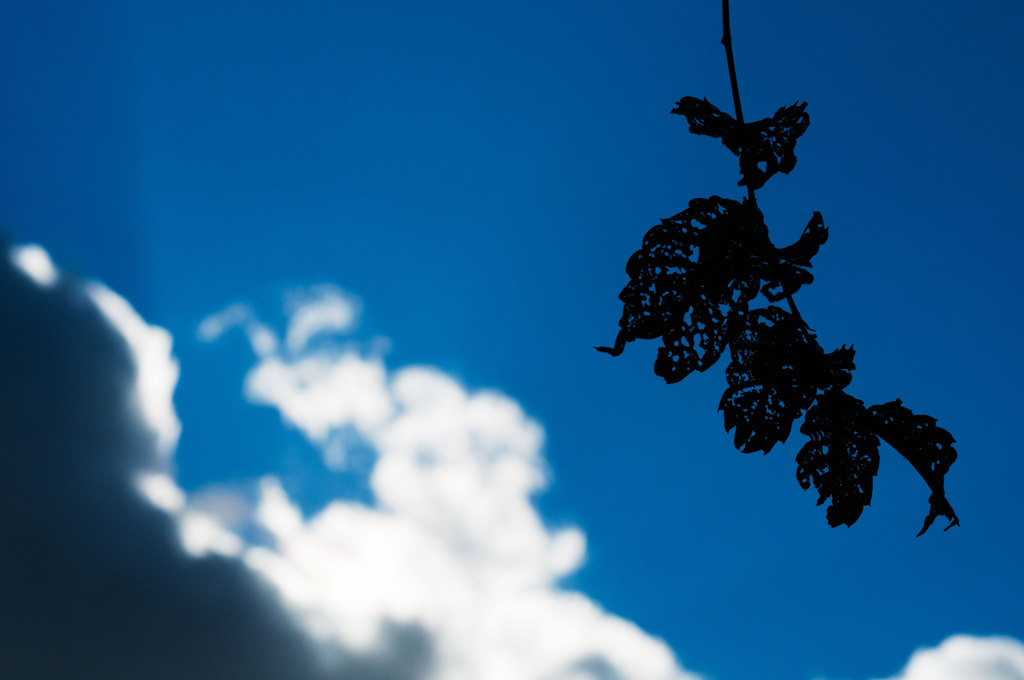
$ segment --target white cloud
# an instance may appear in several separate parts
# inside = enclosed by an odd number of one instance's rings
[[[10,257],[13,264],[38,285],[45,288],[55,285],[59,277],[59,272],[45,249],[35,244],[27,244],[14,247],[10,249]]]
[[[298,428],[317,444],[325,444],[331,431],[346,425],[353,425],[368,432],[391,416],[392,402],[385,385],[385,368],[380,360],[364,359],[353,352],[335,355],[315,355],[289,361],[279,356],[265,356],[246,377],[244,390],[247,397],[255,403],[271,405],[279,409],[285,422]]]
[[[314,642],[261,576],[247,565],[252,548],[225,526],[233,505],[221,490],[189,499],[170,475],[169,447],[177,432],[171,396],[178,373],[166,332],[145,324],[124,300],[103,288],[63,274],[52,286],[41,286],[23,273],[6,251],[0,254],[0,319],[12,332],[0,333],[0,363],[18,366],[5,380],[4,420],[0,435],[5,487],[0,496],[0,536],[8,559],[0,560],[0,636],[4,641],[0,677],[74,678],[78,680],[159,680],[243,678],[253,680],[424,680],[434,665],[430,636],[416,627],[389,623],[366,652],[357,654],[333,641]]]
[[[168,457],[180,430],[172,399],[178,371],[169,333],[146,323],[124,299],[98,284],[83,284],[56,271],[49,278],[12,255],[0,259],[0,317],[19,332],[0,334],[0,357],[18,357],[18,370],[4,387],[20,397],[8,401],[0,448],[8,462],[7,491],[0,496],[5,551],[27,559],[0,560],[0,635],[8,643],[0,660],[3,677],[74,677],[80,680],[245,678],[255,680],[679,680],[690,677],[665,644],[630,621],[614,616],[584,594],[561,587],[559,579],[581,567],[586,541],[578,527],[547,527],[531,500],[546,484],[542,428],[513,400],[495,391],[470,391],[437,368],[410,367],[391,372],[376,355],[303,342],[294,353],[243,307],[207,324],[200,335],[213,340],[235,324],[271,340],[253,343],[258,358],[245,382],[248,398],[274,407],[328,456],[340,433],[351,432],[376,453],[368,483],[373,505],[340,498],[306,516],[279,480],[267,476],[252,497],[237,487],[213,486],[188,495],[175,481]],[[1015,639],[953,636],[934,648],[917,650],[894,680],[1024,680],[1024,645]]]
[[[954,635],[936,647],[917,650],[910,658],[906,666],[900,673],[888,680],[1024,680],[1024,643],[1009,637],[979,637],[964,635]]]
[[[243,324],[251,318],[252,313],[247,305],[236,303],[229,306],[204,318],[197,327],[197,337],[206,342],[211,342],[217,340],[230,329]]]
[[[175,519],[178,537],[182,548],[191,556],[196,557],[213,554],[236,557],[241,555],[244,545],[241,539],[227,528],[224,518],[218,513],[205,511],[202,504],[189,500],[186,494],[167,473],[143,473],[136,476],[136,488],[147,501]]]
[[[389,622],[413,624],[428,632],[436,648],[439,677],[449,680],[560,680],[613,677],[625,680],[675,680],[694,677],[680,668],[668,646],[632,623],[607,613],[583,594],[561,589],[559,579],[581,567],[585,554],[585,537],[577,527],[548,528],[531,501],[547,482],[542,429],[514,400],[496,391],[470,391],[436,367],[409,367],[390,372],[379,357],[320,344],[312,349],[298,341],[285,343],[292,351],[259,357],[245,379],[245,395],[253,402],[273,406],[329,458],[341,432],[352,431],[377,454],[369,480],[375,503],[371,506],[339,498],[307,518],[274,477],[263,480],[254,520],[272,537],[268,545],[249,549],[245,561],[276,585],[312,633],[355,649],[368,649]],[[307,308],[293,302],[291,330]],[[310,307],[318,310],[323,300],[312,294]]]
[[[171,335],[165,329],[147,324],[126,300],[101,284],[91,283],[86,288],[87,293],[112,326],[123,336],[131,352],[136,368],[136,394],[143,418],[157,434],[159,449],[167,455],[173,451],[180,435],[181,425],[173,405],[173,393],[179,377],[179,364],[171,353],[172,343]]]
[[[180,436],[181,424],[174,409],[172,396],[179,376],[178,362],[171,353],[172,337],[165,329],[147,324],[125,299],[101,284],[93,282],[85,285],[85,291],[109,322],[122,335],[130,350],[135,368],[135,395],[143,418],[156,434],[159,448],[167,455],[172,452]],[[26,244],[9,248],[9,259],[14,266],[43,289],[53,289],[60,277],[60,272],[45,249],[36,244]]]
[[[252,310],[246,305],[236,303],[206,317],[198,325],[196,334],[199,339],[205,342],[212,342],[218,339],[232,328],[241,327],[247,338],[254,353],[258,356],[264,356],[277,351],[279,342],[272,330],[254,318]]]
[[[162,472],[158,473],[147,472],[136,476],[136,487],[143,497],[153,505],[169,513],[176,513],[183,510],[186,504],[186,497],[185,493],[168,474]]]
[[[184,511],[179,517],[179,526],[182,545],[186,552],[192,556],[199,557],[209,554],[215,554],[234,557],[241,555],[244,547],[242,540],[237,536],[224,528],[217,519],[201,512],[191,511]]]
[[[358,313],[358,302],[335,286],[327,284],[323,284],[308,289],[293,291],[289,296],[286,309],[290,314],[285,343],[289,350],[294,353],[302,351],[313,337],[322,333],[341,333],[349,331],[354,326]]]

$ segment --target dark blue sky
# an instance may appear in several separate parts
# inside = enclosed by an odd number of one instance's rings
[[[175,401],[184,426],[177,457],[179,481],[187,489],[275,472],[316,455],[273,411],[245,404],[239,387],[249,361],[238,337],[212,346],[194,339],[201,318],[243,300],[273,315],[283,290],[332,281],[363,300],[362,338],[390,338],[389,366],[424,363],[441,367],[470,386],[501,389],[544,425],[553,486],[537,500],[547,521],[576,523],[588,533],[588,563],[566,583],[667,641],[687,668],[711,678],[866,678],[893,675],[915,649],[958,633],[1024,635],[1020,412],[1021,184],[1024,5],[1013,3],[733,1],[733,34],[744,113],[755,120],[795,101],[807,101],[811,127],[798,143],[795,172],[773,178],[757,197],[777,244],[795,239],[814,210],[822,211],[831,237],[815,260],[815,280],[796,300],[826,349],[852,343],[858,351],[851,393],[872,404],[899,398],[953,433],[961,456],[947,477],[947,492],[964,526],[913,538],[927,509],[927,488],[903,460],[885,448],[872,505],[853,528],[832,529],[793,476],[800,435],[766,457],[737,454],[717,412],[724,365],[670,387],[651,372],[656,343],[635,343],[617,360],[591,350],[616,336],[625,262],[649,227],[700,195],[742,196],[734,158],[716,141],[687,134],[686,122],[668,111],[682,95],[699,96],[731,111],[718,2],[411,3],[107,3],[99,10],[74,2],[4,2],[0,27],[0,224],[12,241],[41,243],[66,269],[97,278],[128,298],[148,321],[170,329],[183,370]],[[311,472],[299,501],[311,512],[352,480]]]

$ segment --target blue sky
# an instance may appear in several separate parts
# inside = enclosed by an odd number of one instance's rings
[[[755,120],[795,101],[807,101],[811,127],[798,143],[795,172],[773,178],[757,197],[777,244],[795,239],[814,209],[822,212],[831,233],[797,302],[826,349],[854,343],[857,368],[849,392],[873,404],[900,397],[912,410],[935,416],[957,438],[960,455],[945,484],[963,527],[913,538],[927,509],[927,488],[902,459],[884,448],[872,505],[853,528],[832,529],[794,475],[799,434],[766,457],[736,453],[717,413],[724,364],[669,387],[651,372],[656,343],[634,343],[616,360],[591,349],[615,338],[626,262],[649,227],[699,196],[741,197],[735,160],[717,141],[688,135],[684,119],[667,113],[680,97],[693,94],[731,110],[718,2],[566,3],[198,3],[109,2],[99,9],[69,2],[4,2],[0,32],[0,225],[10,242],[41,244],[63,271],[100,281],[128,301],[147,323],[169,330],[180,371],[173,402],[182,430],[169,471],[191,502],[218,488],[248,499],[270,474],[307,520],[336,500],[377,504],[367,478],[381,452],[380,421],[338,416],[318,440],[308,413],[289,419],[284,377],[263,392],[251,386],[258,367],[354,352],[389,377],[423,365],[469,394],[497,389],[545,434],[529,464],[548,471],[551,486],[532,500],[548,529],[577,526],[586,536],[586,559],[550,587],[579,593],[666,643],[683,669],[708,679],[894,677],[915,651],[959,635],[1024,637],[1019,481],[1024,471],[1016,425],[1021,411],[1020,210],[1024,51],[1017,35],[1024,11],[1017,2],[760,3],[733,1],[733,33],[744,113]],[[239,329],[199,336],[200,322],[234,304],[241,326],[271,328],[281,341],[301,309],[327,298],[359,317],[297,349],[255,354]],[[346,465],[325,465],[322,456],[340,441],[349,447]],[[581,677],[616,678],[584,664]]]

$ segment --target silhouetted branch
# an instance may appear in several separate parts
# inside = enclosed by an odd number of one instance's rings
[[[723,35],[721,43],[725,48],[735,112],[737,122],[742,125],[743,123],[743,116],[732,47],[732,39],[731,34],[729,4],[728,0],[723,0],[722,4],[723,22]]]
[[[732,45],[731,27],[729,5],[729,0],[722,0],[723,28],[723,36],[721,42],[725,49],[736,118],[737,122],[742,126],[744,122]],[[794,300],[791,294],[787,294],[786,299],[791,311],[798,319],[802,318]],[[755,187],[751,183],[747,183],[748,195],[750,201],[756,205]],[[795,156],[792,163],[795,164]],[[789,172],[788,168],[785,172]]]
[[[944,476],[956,458],[952,436],[928,416],[914,414],[896,401],[869,408],[845,391],[854,368],[852,346],[826,353],[798,311],[792,294],[813,281],[810,262],[829,235],[820,212],[815,212],[797,241],[780,249],[772,243],[754,192],[777,173],[788,173],[796,166],[795,144],[810,123],[804,102],[781,108],[771,117],[748,123],[743,118],[732,45],[728,0],[723,0],[723,37],[736,117],[729,116],[705,99],[684,96],[671,111],[687,118],[692,133],[721,139],[724,146],[739,157],[740,185],[746,185],[747,197],[742,202],[717,196],[692,199],[687,209],[651,228],[626,265],[629,282],[618,295],[624,308],[614,346],[595,348],[617,357],[633,339],[662,339],[654,369],[667,383],[678,382],[694,371],[706,371],[729,349],[731,361],[725,372],[728,386],[720,402],[726,430],[734,432],[735,446],[743,452],[768,451],[788,438],[796,419],[805,418],[799,431],[810,438],[797,455],[797,479],[802,488],[816,487],[819,505],[831,499],[826,515],[830,526],[852,525],[870,502],[881,438],[912,463],[931,490],[930,507],[921,534],[942,514],[954,526],[960,523],[944,494]],[[770,303],[786,299],[790,312],[775,306],[750,309],[759,293]]]

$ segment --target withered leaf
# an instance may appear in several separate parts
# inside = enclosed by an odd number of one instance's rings
[[[616,356],[634,339],[663,339],[654,372],[672,384],[694,371],[704,371],[717,361],[730,341],[742,330],[749,303],[761,290],[771,301],[794,292],[813,278],[806,269],[828,234],[817,212],[796,243],[780,250],[772,245],[760,211],[749,200],[739,201],[716,197],[692,199],[687,209],[648,230],[641,248],[631,256],[625,267],[630,280],[618,297],[624,304],[619,333],[613,346],[596,348]]]
[[[765,283],[762,287],[762,292],[769,301],[775,302],[793,294],[802,286],[813,282],[813,276],[808,270],[811,266],[811,259],[828,239],[828,231],[819,212],[814,212],[813,216],[796,242],[783,248],[775,250],[773,259],[769,262],[763,275]]]
[[[789,173],[796,165],[795,146],[797,138],[804,133],[809,125],[809,115],[805,112],[806,102],[778,109],[772,117],[753,122],[738,123],[733,117],[721,111],[705,99],[684,96],[670,112],[687,117],[692,133],[721,138],[725,146],[739,157],[741,176],[740,185],[749,185],[754,189],[760,188],[776,172]]]
[[[935,418],[925,415],[917,415],[902,405],[901,399],[893,401],[871,407],[869,412],[873,419],[873,426],[877,434],[912,464],[928,485],[931,491],[929,501],[930,507],[919,536],[925,532],[940,514],[950,520],[947,530],[960,522],[944,494],[944,476],[958,456],[953,446],[955,440],[949,432],[937,426]]]
[[[772,306],[750,312],[744,329],[730,345],[732,360],[726,370],[728,385],[718,407],[723,411],[726,431],[736,428],[735,446],[746,453],[757,451],[769,452],[774,445],[787,440],[793,424],[813,402],[819,390],[845,386],[850,380],[849,371],[853,369],[853,350],[844,348],[827,355],[802,320],[778,307]]]
[[[761,214],[752,203],[714,197],[692,199],[687,209],[650,229],[644,238],[642,247],[631,256],[626,267],[630,280],[618,296],[625,306],[614,346],[597,348],[613,355],[620,355],[626,343],[636,339],[663,338],[655,366],[655,372],[670,383],[679,381],[694,370],[704,371],[716,362],[730,341],[742,328],[749,301],[757,295],[761,284],[759,273],[764,267],[765,257],[773,251]]]
[[[800,431],[811,438],[797,453],[797,479],[802,488],[807,489],[813,484],[819,495],[818,505],[832,498],[825,516],[830,526],[852,525],[871,502],[873,479],[878,469],[878,437],[871,431],[869,414],[861,401],[838,389],[830,389],[823,393],[808,411]]]

